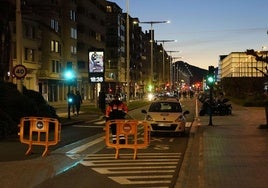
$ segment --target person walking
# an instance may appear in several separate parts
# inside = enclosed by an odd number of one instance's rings
[[[69,112],[72,108],[73,115],[75,112],[75,97],[76,97],[72,89],[70,92],[71,93],[67,93],[68,107]]]
[[[119,101],[119,96],[120,95],[116,94],[114,100],[113,100],[107,105],[106,112],[106,121],[111,120],[121,119],[125,119],[125,115],[128,113],[128,109],[127,105],[120,100]],[[117,143],[117,137],[116,124],[111,124],[112,139],[113,143]],[[125,144],[125,136],[123,135],[119,135],[119,143],[121,144]]]
[[[78,116],[80,111],[80,107],[82,103],[82,99],[81,95],[79,91],[76,91],[75,97],[75,101],[76,113],[77,117]]]

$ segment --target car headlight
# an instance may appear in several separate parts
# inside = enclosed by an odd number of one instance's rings
[[[148,100],[151,101],[153,100],[154,96],[152,93],[149,93],[148,96]]]

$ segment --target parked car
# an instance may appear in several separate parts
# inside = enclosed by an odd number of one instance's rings
[[[158,100],[154,102],[153,101],[147,110],[142,109],[142,113],[146,114],[144,120],[148,122],[150,126],[150,130],[152,134],[159,132],[164,132],[185,134],[186,128],[185,129],[186,121],[186,114],[189,114],[189,111],[187,110],[183,112],[180,102],[177,100],[171,99],[169,99],[165,100]]]

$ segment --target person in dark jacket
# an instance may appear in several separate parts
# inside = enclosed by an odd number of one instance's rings
[[[107,122],[109,120],[121,119],[124,119],[126,114],[128,113],[128,109],[126,104],[119,100],[119,95],[115,95],[115,96],[114,100],[110,102],[106,109],[106,118]],[[113,143],[116,143],[116,124],[112,124],[111,127],[112,137]],[[120,144],[124,144],[125,143],[125,139],[124,135],[119,135],[119,142]]]
[[[80,107],[82,103],[82,98],[79,91],[76,91],[75,98],[75,104],[77,116],[78,116],[80,111]]]

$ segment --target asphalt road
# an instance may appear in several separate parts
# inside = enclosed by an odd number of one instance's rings
[[[161,134],[151,138],[150,145],[145,149],[138,150],[137,160],[133,160],[133,150],[129,149],[120,149],[120,158],[115,160],[115,149],[106,147],[104,140],[104,135],[101,133],[104,126],[101,121],[95,122],[85,123],[78,125],[74,125],[66,129],[64,134],[69,136],[73,134],[78,135],[83,133],[92,135],[100,133],[98,137],[85,142],[77,142],[74,147],[69,150],[66,150],[66,154],[69,158],[80,161],[74,167],[69,169],[57,176],[47,180],[38,186],[39,188],[52,187],[102,187],[114,187],[118,188],[123,187],[173,187],[178,175],[178,174],[188,142],[188,137],[182,137],[165,135]],[[194,102],[191,100],[183,100],[182,104],[185,110],[190,110],[189,121],[192,121],[194,116]],[[140,108],[130,112],[130,115],[136,119],[143,119],[143,115]]]

